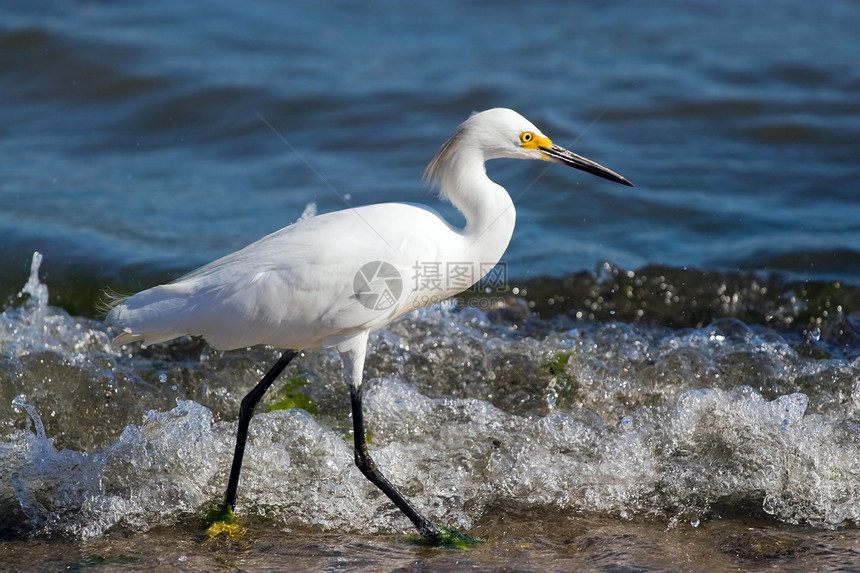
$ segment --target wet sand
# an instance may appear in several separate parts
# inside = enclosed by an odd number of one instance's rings
[[[85,541],[37,538],[1,542],[0,549],[2,568],[7,571],[142,571],[165,570],[190,571],[533,571],[771,571],[814,571],[855,570],[860,567],[860,531],[853,529],[832,531],[777,524],[752,518],[711,519],[695,527],[685,522],[669,528],[665,523],[559,516],[515,516],[506,514],[481,523],[470,533],[489,536],[487,542],[474,549],[465,550],[427,546],[410,533],[334,533],[303,529],[281,530],[263,522],[247,523],[245,535],[240,539],[210,538],[196,522],[158,528],[145,533],[113,532],[103,537]]]

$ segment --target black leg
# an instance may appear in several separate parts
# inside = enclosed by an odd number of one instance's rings
[[[275,364],[260,381],[243,399],[240,406],[238,426],[235,450],[229,479],[225,497],[225,504],[227,509],[232,510],[235,505],[239,478],[246,443],[249,424],[254,412],[255,407],[267,390],[286,367],[297,355],[298,351],[286,350]]]
[[[367,449],[362,407],[362,391],[360,386],[350,385],[351,400],[354,430],[355,462],[362,474],[388,496],[391,500],[412,522],[420,533],[433,543],[440,543],[442,538],[442,532],[437,526],[419,513],[412,505],[388,480],[377,468]]]

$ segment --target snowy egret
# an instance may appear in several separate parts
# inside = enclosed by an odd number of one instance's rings
[[[154,287],[116,302],[105,320],[121,331],[113,342],[118,345],[140,340],[149,345],[187,335],[200,335],[217,349],[228,350],[264,344],[288,350],[241,402],[235,452],[223,507],[233,510],[249,422],[262,395],[301,349],[336,348],[343,361],[350,392],[354,431],[355,462],[361,472],[396,504],[426,538],[439,543],[447,532],[420,514],[376,466],[367,449],[362,408],[362,380],[368,334],[409,312],[460,293],[485,276],[500,261],[515,228],[515,206],[505,189],[488,178],[483,164],[489,159],[508,157],[561,163],[622,184],[633,186],[626,178],[554,144],[538,128],[513,110],[497,108],[471,115],[441,147],[426,170],[425,178],[440,185],[441,194],[465,215],[465,228],[455,229],[430,208],[418,204],[390,203],[353,208],[303,219],[168,284]]]

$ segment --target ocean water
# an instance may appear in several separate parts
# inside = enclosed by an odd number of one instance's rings
[[[400,3],[152,2],[145,3],[15,2],[0,6],[0,293],[0,564],[10,570],[78,567],[283,568],[285,557],[301,569],[480,569],[547,570],[619,568],[856,568],[860,560],[860,72],[859,5],[849,2],[598,4],[475,2]],[[622,174],[637,184],[633,190],[554,165],[498,160],[487,165],[490,176],[509,190],[518,210],[517,228],[503,263],[504,288],[417,312],[372,335],[367,368],[367,413],[375,459],[392,480],[437,522],[489,537],[486,546],[463,555],[410,542],[410,526],[352,466],[348,399],[338,357],[327,351],[304,352],[286,374],[299,389],[275,385],[260,412],[294,390],[315,407],[276,410],[255,416],[238,501],[249,532],[242,541],[207,541],[196,520],[223,495],[239,401],[279,354],[269,347],[218,353],[194,338],[151,347],[114,349],[96,308],[103,288],[134,291],[166,281],[311,213],[387,201],[425,201],[456,223],[462,219],[420,180],[435,150],[472,111],[499,106],[517,109],[557,142]]]

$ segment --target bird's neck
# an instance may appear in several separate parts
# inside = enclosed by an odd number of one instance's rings
[[[504,188],[490,180],[485,171],[483,161],[464,160],[444,175],[442,179],[442,194],[450,200],[463,214],[466,220],[466,225],[460,232],[471,260],[478,261],[489,269],[501,259],[511,239],[515,224],[516,214],[513,202]]]

